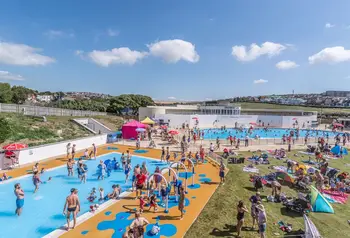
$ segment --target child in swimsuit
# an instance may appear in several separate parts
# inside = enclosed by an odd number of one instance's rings
[[[150,205],[149,212],[152,207],[154,208],[154,212],[156,212],[158,209],[157,201],[156,196],[154,193],[150,198]]]
[[[103,201],[104,199],[104,189],[103,188],[99,188],[99,192],[100,198],[99,196],[99,201]]]
[[[87,198],[90,202],[94,202],[94,200],[95,200],[97,196],[96,195],[96,188],[93,188],[91,192],[90,193],[89,197]]]
[[[130,164],[129,164],[125,166],[125,170],[124,171],[126,178],[125,179],[125,183],[127,183],[127,182],[131,168]]]
[[[144,207],[146,203],[147,197],[142,196],[141,195],[139,199],[140,203],[140,213],[142,213],[144,209]]]

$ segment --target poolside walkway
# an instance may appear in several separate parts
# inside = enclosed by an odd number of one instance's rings
[[[195,175],[194,179],[195,187],[191,189],[189,187],[186,197],[186,212],[183,220],[180,220],[180,214],[175,201],[169,203],[169,213],[164,213],[164,208],[160,207],[156,213],[146,211],[142,214],[151,224],[155,224],[158,220],[161,226],[160,237],[183,237],[187,231],[196,219],[204,207],[219,185],[218,168],[211,163],[206,162],[195,167]],[[139,209],[139,200],[134,200],[135,191],[118,200],[109,201],[110,206],[104,209],[102,207],[93,214],[89,212],[83,215],[84,219],[79,223],[75,229],[68,232],[59,229],[47,237],[55,237],[59,236],[64,237],[121,237],[134,218],[134,209]],[[142,154],[134,153],[135,147],[124,145],[109,144],[98,147],[98,156],[112,152],[124,152],[128,150],[135,155],[149,157],[157,159],[160,158],[160,150],[147,148]],[[40,162],[40,167],[47,169],[65,165],[67,161],[66,155],[55,157]],[[17,177],[30,174],[33,164],[28,165],[8,171],[8,176]],[[193,180],[190,177],[187,181],[189,186]],[[78,152],[76,157],[82,156],[83,152]],[[152,225],[150,225],[146,228],[146,232],[151,229]],[[87,198],[80,197],[81,201]],[[167,179],[169,175],[164,175]],[[185,179],[180,176],[180,180]]]

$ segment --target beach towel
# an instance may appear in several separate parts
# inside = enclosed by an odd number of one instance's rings
[[[323,195],[327,195],[324,197],[327,197],[333,200],[337,203],[344,204],[346,203],[349,195],[348,194],[337,191],[327,190],[323,189],[322,192]]]
[[[280,171],[287,172],[287,168],[284,166],[273,166],[273,170],[274,169],[278,171]]]
[[[255,173],[259,173],[259,169],[257,168],[243,167],[243,171],[246,172]]]

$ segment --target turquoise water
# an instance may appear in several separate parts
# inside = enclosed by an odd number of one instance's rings
[[[200,131],[204,131],[204,139],[215,139],[219,136],[219,139],[227,139],[230,135],[235,137],[243,139],[248,135],[250,139],[251,138],[255,138],[257,134],[261,138],[280,138],[284,135],[289,135],[291,130],[290,129],[276,128],[265,130],[261,128],[254,129],[250,135],[248,133],[248,129],[243,129],[243,131],[231,128],[227,128],[226,130],[216,129],[205,129]],[[321,137],[321,136],[325,137],[328,135],[331,139],[340,133],[335,132],[318,130],[299,130],[299,137],[305,137],[309,133],[309,137]]]
[[[82,184],[77,176],[76,169],[74,172],[74,177],[68,177],[66,167],[58,168],[50,171],[46,171],[41,177],[41,181],[46,181],[50,176],[53,180],[45,184],[41,184],[38,192],[34,194],[34,187],[31,176],[14,180],[8,183],[0,184],[0,220],[1,228],[0,237],[9,237],[13,236],[20,237],[41,237],[49,233],[65,224],[65,217],[62,213],[66,197],[70,194],[70,188],[78,188],[81,205],[81,211],[79,215],[89,211],[89,207],[91,204],[87,199],[90,192],[93,187],[97,188],[104,187],[105,195],[112,190],[111,186],[114,184],[120,184],[123,192],[131,187],[131,180],[125,185],[125,175],[123,171],[112,172],[110,177],[101,180],[97,180],[96,172],[97,166],[100,160],[113,159],[115,156],[119,162],[121,154],[116,153],[101,156],[96,160],[85,161],[88,167],[87,184]],[[15,206],[14,184],[19,182],[25,193],[25,202],[22,214],[19,218],[15,214],[16,204]],[[156,167],[167,167],[166,163],[161,162],[136,156],[132,156],[132,166],[146,162],[148,170],[153,173]],[[128,177],[131,178],[132,174]]]

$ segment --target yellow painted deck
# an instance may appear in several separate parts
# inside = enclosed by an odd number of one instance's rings
[[[160,224],[173,224],[177,229],[176,235],[171,237],[183,237],[186,232],[190,227],[215,191],[219,184],[218,168],[211,163],[198,164],[195,169],[195,179],[194,183],[200,184],[200,189],[188,189],[188,193],[186,196],[190,202],[189,206],[185,207],[186,212],[183,220],[179,220],[180,216],[177,206],[169,209],[169,213],[164,213],[164,208],[159,207],[159,211],[155,213],[146,211],[142,214],[151,224],[156,222],[156,217],[159,216],[160,220]],[[139,200],[130,199],[135,197],[135,191],[127,197],[121,199],[116,203],[107,208],[76,227],[76,228],[65,233],[60,237],[112,237],[113,233],[117,237],[122,237],[122,232],[111,229],[102,231],[97,229],[97,225],[101,222],[114,220],[117,213],[124,212],[133,212],[134,208],[139,209]],[[46,169],[56,167],[65,164],[67,160],[65,155],[63,155],[40,162],[40,166],[46,168]],[[16,177],[28,174],[28,170],[31,170],[33,165],[29,165],[10,171],[7,174]],[[152,149],[147,149],[147,153],[141,154],[142,156],[160,159],[160,150]],[[118,152],[124,152],[129,149],[132,154],[133,154],[134,147],[121,145],[113,145],[113,146],[118,147]],[[110,145],[105,145],[98,148],[98,155],[109,153],[112,151],[107,149]],[[199,174],[205,174],[207,179],[208,178],[212,179],[210,183],[203,183],[199,181]],[[190,185],[192,180],[190,177],[187,181],[188,185]],[[83,152],[78,152],[75,157],[81,156]],[[134,219],[134,214],[131,215],[128,219]],[[104,215],[107,211],[112,213],[109,215]],[[140,154],[135,154],[136,155],[140,156]],[[164,176],[168,179],[167,175]],[[84,234],[81,233],[85,230]]]

